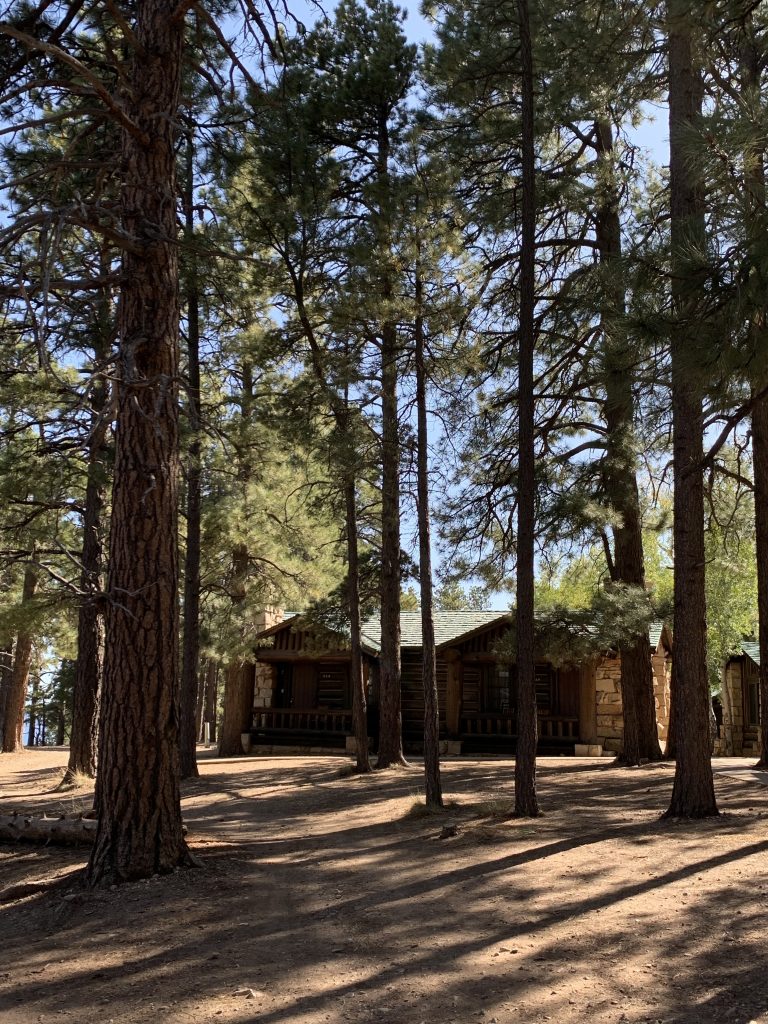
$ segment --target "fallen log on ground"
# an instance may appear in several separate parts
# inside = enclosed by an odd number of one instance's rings
[[[94,819],[83,818],[49,817],[36,817],[15,813],[13,814],[0,816],[0,841],[9,842],[21,841],[62,845],[91,845],[94,839],[98,822]]]

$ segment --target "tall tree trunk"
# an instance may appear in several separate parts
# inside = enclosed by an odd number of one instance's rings
[[[237,756],[243,753],[241,735],[251,729],[253,714],[253,674],[248,670],[253,668],[236,656],[227,664],[224,688],[222,719],[218,740],[218,757]],[[246,597],[246,584],[249,568],[249,553],[246,545],[242,544],[236,547],[233,553],[233,576],[232,597],[235,613]]]
[[[77,774],[93,778],[97,768],[98,736],[104,648],[104,617],[101,603],[96,599],[102,596],[104,514],[107,472],[106,465],[108,425],[103,415],[109,398],[109,386],[104,375],[99,373],[94,382],[90,399],[92,428],[88,444],[88,461],[83,525],[81,589],[83,599],[78,610],[77,654],[73,692],[73,708],[68,765],[60,786],[65,788],[71,784]],[[102,296],[100,320],[97,330],[97,342],[94,348],[94,362],[97,366],[108,357],[111,346],[111,325],[110,294],[106,290]]]
[[[65,713],[63,703],[59,701],[56,713],[56,732],[54,742],[56,746],[62,746],[65,741],[65,729],[66,725],[65,718]]]
[[[754,367],[752,388],[756,398],[751,420],[754,485],[754,501],[757,585],[758,637],[760,656],[759,678],[760,696],[760,756],[757,767],[768,768],[768,396],[762,394],[768,385],[768,356],[767,307],[765,303],[753,311],[750,358]],[[749,214],[747,232],[751,260],[759,266],[765,241],[766,219],[765,147],[764,134],[753,124],[754,141],[746,147],[744,158],[746,192]],[[742,61],[743,95],[750,107],[759,108],[765,55],[764,46],[759,44],[752,13],[745,19]]]
[[[3,753],[15,753],[23,750],[22,734],[24,710],[34,638],[31,632],[21,630],[16,639],[12,671],[7,692],[2,748]],[[28,604],[33,598],[37,587],[37,577],[33,567],[28,567],[25,571],[22,592],[22,605]]]
[[[91,884],[126,881],[171,871],[189,858],[182,832],[179,785],[178,615],[177,608],[178,546],[176,513],[178,490],[178,369],[179,299],[176,217],[175,144],[185,23],[175,0],[137,0],[129,84],[121,108],[133,124],[122,129],[121,225],[126,237],[136,240],[123,256],[120,297],[116,444],[109,554],[104,672],[99,745],[98,828],[86,874]]]
[[[645,577],[640,507],[637,482],[634,437],[633,361],[623,323],[626,310],[624,282],[620,264],[622,253],[618,190],[613,170],[614,150],[612,126],[607,117],[596,121],[595,131],[602,190],[596,220],[596,238],[604,271],[602,308],[604,384],[606,396],[605,410],[607,448],[604,473],[606,496],[619,521],[614,530],[613,580],[620,585],[645,590]],[[647,630],[621,646],[621,685],[623,724],[623,743],[618,762],[630,765],[661,758],[656,715],[649,636]]]
[[[216,659],[208,659],[206,670],[203,723],[203,731],[206,722],[209,726],[209,741],[215,744],[217,740],[217,707],[219,664]]]
[[[368,747],[367,702],[362,661],[358,541],[357,530],[357,505],[354,473],[348,473],[345,482],[345,507],[348,577],[347,583],[350,626],[350,680],[352,691],[353,727],[356,745],[356,767],[359,772],[366,773],[371,771]]]
[[[671,680],[676,718],[677,761],[671,801],[665,817],[700,818],[717,814],[710,757],[709,694],[706,659],[705,549],[704,542],[702,384],[698,377],[699,324],[703,294],[702,262],[705,258],[705,209],[702,178],[689,150],[691,129],[701,117],[703,94],[701,76],[694,65],[692,29],[694,14],[690,0],[667,0],[669,80],[670,170],[673,322],[671,332],[672,413],[674,477],[674,603],[675,653]]]
[[[668,760],[675,760],[677,756],[677,741],[678,729],[677,702],[675,692],[670,686],[669,717],[667,735],[664,753],[664,758]]]
[[[206,685],[208,670],[209,659],[203,659],[199,664],[195,722],[196,734],[196,742],[203,742],[204,736]]]
[[[752,412],[752,437],[753,459],[757,578],[758,632],[760,659],[759,677],[760,695],[760,756],[757,767],[768,768],[768,398],[759,398]],[[766,373],[763,386],[768,385],[768,373]],[[763,345],[767,341],[763,333]]]
[[[29,689],[30,694],[28,724],[27,747],[31,747],[35,746],[38,711],[39,681],[37,677],[33,677]]]
[[[387,323],[384,328],[382,342],[382,501],[380,681],[379,690],[379,739],[377,765],[379,769],[405,763],[402,745],[400,627],[400,497],[399,466],[400,452],[397,401],[397,347],[395,327]]]
[[[102,518],[105,500],[104,447],[103,440],[98,450],[90,449],[83,524],[83,535],[81,588],[84,598],[78,612],[77,656],[73,692],[73,714],[68,765],[62,784],[68,785],[76,774],[94,778],[97,763],[100,694],[102,678],[104,643],[104,619],[100,604],[96,600],[101,590],[101,576],[103,564]]]
[[[417,311],[415,330],[416,405],[417,409],[417,510],[419,541],[419,575],[422,631],[424,714],[424,756],[426,805],[435,808],[443,806],[439,751],[439,717],[435,639],[433,615],[433,587],[431,553],[431,534],[429,500],[428,453],[428,436],[424,326],[421,310],[423,298],[421,277],[417,273],[415,294]]]
[[[11,686],[13,667],[13,644],[9,643],[0,650],[0,748],[2,744],[8,699]]]
[[[382,472],[381,621],[379,704],[379,739],[377,768],[382,769],[397,764],[405,764],[402,746],[400,621],[400,451],[397,386],[398,380],[398,343],[396,325],[388,320],[383,323],[381,335]],[[377,161],[377,184],[380,192],[377,232],[380,250],[388,260],[391,239],[389,150],[390,146],[386,116],[382,114],[379,126]],[[382,285],[382,298],[385,306],[391,300],[393,291],[390,270],[385,270]]]
[[[534,817],[539,815],[536,787],[537,710],[535,693],[534,614],[535,466],[534,432],[535,424],[534,373],[535,251],[536,196],[535,159],[534,88],[531,32],[528,0],[517,0],[520,40],[522,104],[522,234],[520,260],[520,290],[518,384],[519,451],[518,456],[516,614],[518,684],[518,733],[515,766],[515,817]]]
[[[186,142],[186,185],[184,199],[186,257],[186,284],[188,372],[187,401],[190,435],[186,480],[187,502],[182,663],[180,697],[180,769],[182,778],[199,776],[196,760],[196,704],[197,700],[200,636],[201,495],[201,480],[199,318],[199,301],[197,264],[194,249],[194,152],[193,131],[190,127]]]
[[[301,282],[297,280],[294,287],[298,313],[311,353],[312,366],[317,382],[327,395],[341,442],[343,465],[345,520],[348,569],[347,596],[350,624],[350,681],[352,692],[353,730],[356,743],[356,766],[358,771],[365,773],[371,770],[368,746],[367,698],[363,674],[361,638],[359,552],[357,525],[357,507],[354,435],[352,425],[347,383],[343,400],[327,378],[324,355],[315,335],[311,319],[306,310]]]

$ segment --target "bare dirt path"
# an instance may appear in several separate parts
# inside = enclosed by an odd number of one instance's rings
[[[279,1024],[512,1024],[582,1024],[709,1024],[768,1024],[768,967],[765,938],[768,885],[768,790],[747,772],[734,779],[718,769],[747,769],[749,761],[716,761],[721,819],[699,823],[661,823],[658,816],[668,802],[673,770],[669,765],[620,771],[599,760],[540,759],[539,796],[546,814],[535,822],[501,820],[511,798],[513,763],[498,759],[454,759],[444,763],[444,785],[453,806],[441,817],[414,813],[422,776],[414,769],[349,777],[344,758],[201,759],[201,778],[184,784],[183,806],[191,843],[205,867],[105,891],[86,891],[80,884],[82,851],[0,845],[0,1021],[4,1024],[47,1022]],[[33,750],[0,757],[0,811],[70,812],[89,805],[89,793],[63,797],[53,791],[66,762],[66,751]]]

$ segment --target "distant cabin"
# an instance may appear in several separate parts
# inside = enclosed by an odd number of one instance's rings
[[[332,748],[353,749],[349,640],[340,636],[319,636],[302,628],[300,616],[292,616],[263,629],[255,639],[253,719],[244,725],[244,743],[261,750],[312,752]],[[512,623],[512,614],[495,611],[442,611],[435,613],[440,736],[444,751],[514,753],[517,735],[516,665],[500,658],[495,650]],[[619,654],[609,652],[576,665],[556,666],[545,661],[536,664],[539,752],[557,754],[596,754],[619,751],[622,737]],[[402,703],[403,740],[406,751],[419,752],[423,742],[422,640],[420,612],[401,613]],[[666,627],[658,623],[651,630],[649,656],[653,671],[659,736],[663,745],[669,720],[669,682],[671,671],[671,638]],[[380,623],[376,617],[367,620],[362,626],[363,668],[367,691],[369,734],[375,747],[378,727],[378,690]]]
[[[722,704],[722,724],[719,730],[720,735],[716,752],[732,756],[759,756],[760,690],[759,684],[760,656],[759,645],[754,642],[744,641],[740,653],[732,656],[726,661],[723,674],[721,698]]]

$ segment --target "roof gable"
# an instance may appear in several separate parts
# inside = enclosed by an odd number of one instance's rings
[[[760,649],[758,643],[750,641],[742,641],[742,647],[743,653],[759,667],[760,667]]]

